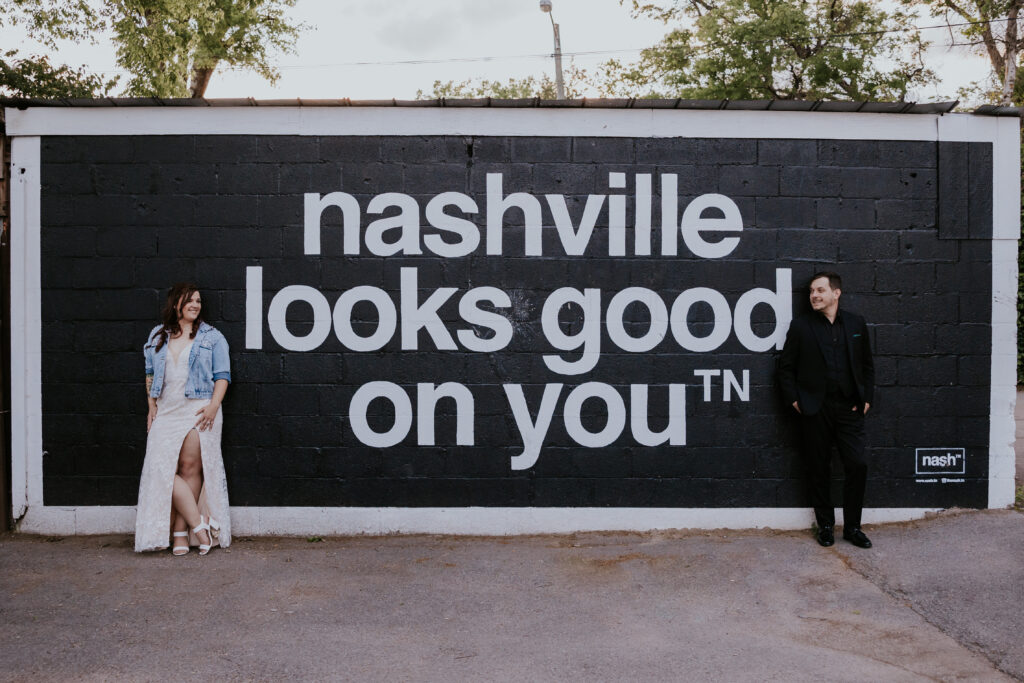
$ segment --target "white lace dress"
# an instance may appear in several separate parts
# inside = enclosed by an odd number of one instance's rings
[[[192,347],[191,342],[180,354],[176,362],[168,348],[163,387],[157,402],[157,414],[148,434],[145,459],[141,476],[136,521],[135,552],[164,549],[171,545],[172,488],[181,444],[199,419],[195,412],[209,403],[209,399],[187,399],[184,392],[188,373],[188,361]],[[199,500],[200,513],[206,518],[211,517],[220,524],[220,531],[212,542],[225,548],[231,544],[231,532],[227,486],[221,450],[222,411],[218,410],[212,428],[205,431],[198,431],[201,450],[203,482]],[[195,546],[200,542],[190,530],[189,544]]]

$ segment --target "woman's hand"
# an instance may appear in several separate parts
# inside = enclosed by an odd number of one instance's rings
[[[199,418],[194,426],[201,431],[206,431],[211,429],[219,407],[219,403],[211,402],[199,410],[195,413]]]
[[[147,434],[151,428],[157,414],[157,407],[155,402],[150,402],[147,418]]]
[[[220,379],[215,381],[213,395],[210,402],[194,414],[200,416],[195,426],[201,431],[205,431],[211,429],[229,383],[226,379]]]

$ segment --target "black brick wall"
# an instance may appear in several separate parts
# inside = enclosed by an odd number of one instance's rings
[[[734,337],[714,353],[685,353],[669,336],[649,354],[618,353],[603,333],[601,362],[587,374],[565,377],[548,371],[539,356],[552,352],[539,328],[543,299],[557,287],[600,287],[605,299],[628,285],[654,288],[667,300],[695,285],[719,289],[731,303],[753,287],[774,288],[776,268],[793,268],[795,315],[806,311],[802,286],[812,271],[837,268],[847,281],[842,302],[871,322],[878,369],[877,402],[867,422],[871,469],[867,505],[885,507],[983,507],[987,500],[991,286],[991,146],[986,144],[824,140],[405,137],[112,136],[43,138],[42,261],[44,496],[47,505],[134,505],[146,441],[142,346],[171,281],[193,279],[203,288],[205,313],[232,344],[233,382],[225,402],[224,454],[233,504],[247,506],[587,506],[782,507],[805,505],[793,419],[776,396],[774,352],[750,353]],[[508,212],[504,257],[487,257],[482,248],[463,258],[344,256],[336,211],[325,213],[321,257],[302,255],[303,192],[348,191],[365,207],[374,194],[403,191],[425,202],[443,190],[473,195],[481,209],[473,221],[483,225],[486,173],[503,172],[505,192],[565,193],[571,216],[578,220],[588,193],[607,193],[608,172],[628,172],[627,194],[632,194],[634,173],[654,173],[653,245],[659,245],[659,173],[678,174],[680,211],[699,194],[719,192],[736,201],[746,227],[733,254],[713,261],[694,258],[679,240],[681,257],[607,257],[607,203],[585,257],[564,257],[546,237],[544,258],[524,258],[520,212]],[[422,332],[420,351],[400,351],[397,336],[379,353],[346,353],[333,335],[313,353],[283,352],[265,330],[263,351],[244,349],[245,267],[263,265],[265,304],[284,286],[303,283],[322,291],[332,304],[342,290],[365,283],[396,292],[400,267],[418,267],[422,298],[435,287],[495,285],[511,293],[515,337],[501,353],[436,352]],[[628,397],[628,383],[650,383],[652,427],[665,424],[667,383],[686,383],[688,446],[643,448],[626,432],[608,448],[579,447],[567,436],[559,406],[536,466],[512,472],[509,459],[523,450],[501,383],[522,383],[533,407],[548,381],[574,386],[587,381],[612,383]],[[413,389],[416,382],[459,382],[469,386],[476,400],[476,446],[455,446],[450,401],[439,404],[435,446],[416,446],[415,427],[399,446],[378,450],[358,443],[345,415],[356,387],[382,379]],[[942,485],[915,482],[914,447],[966,447],[966,482]],[[750,369],[751,401],[719,401],[704,403],[695,368]],[[441,311],[445,320],[457,319],[457,294]],[[297,334],[304,324],[297,305],[291,327]],[[385,414],[369,418],[378,429],[390,424]]]

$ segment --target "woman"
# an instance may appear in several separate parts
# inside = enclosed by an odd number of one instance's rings
[[[144,348],[148,402],[146,454],[140,482],[135,541],[135,552],[167,548],[170,543],[174,555],[186,555],[191,545],[198,545],[200,555],[206,555],[213,545],[229,546],[231,537],[227,489],[220,444],[222,425],[221,404],[230,381],[228,345],[223,335],[202,320],[201,297],[196,285],[180,282],[170,289],[162,314],[162,323],[153,329]]]

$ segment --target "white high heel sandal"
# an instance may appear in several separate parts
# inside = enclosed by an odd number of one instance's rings
[[[174,546],[171,553],[175,556],[182,556],[187,554],[190,552],[190,548],[186,540],[186,546]],[[188,538],[188,531],[178,531],[171,534],[174,538],[182,537]]]
[[[211,543],[207,544],[200,543],[198,546],[200,556],[206,555],[212,547],[212,543],[214,536],[211,525],[216,525],[219,534],[219,524],[211,518],[208,522],[204,522],[204,518],[201,514],[200,520],[200,524],[192,529],[192,533],[197,534],[198,539],[198,532],[205,530]]]

